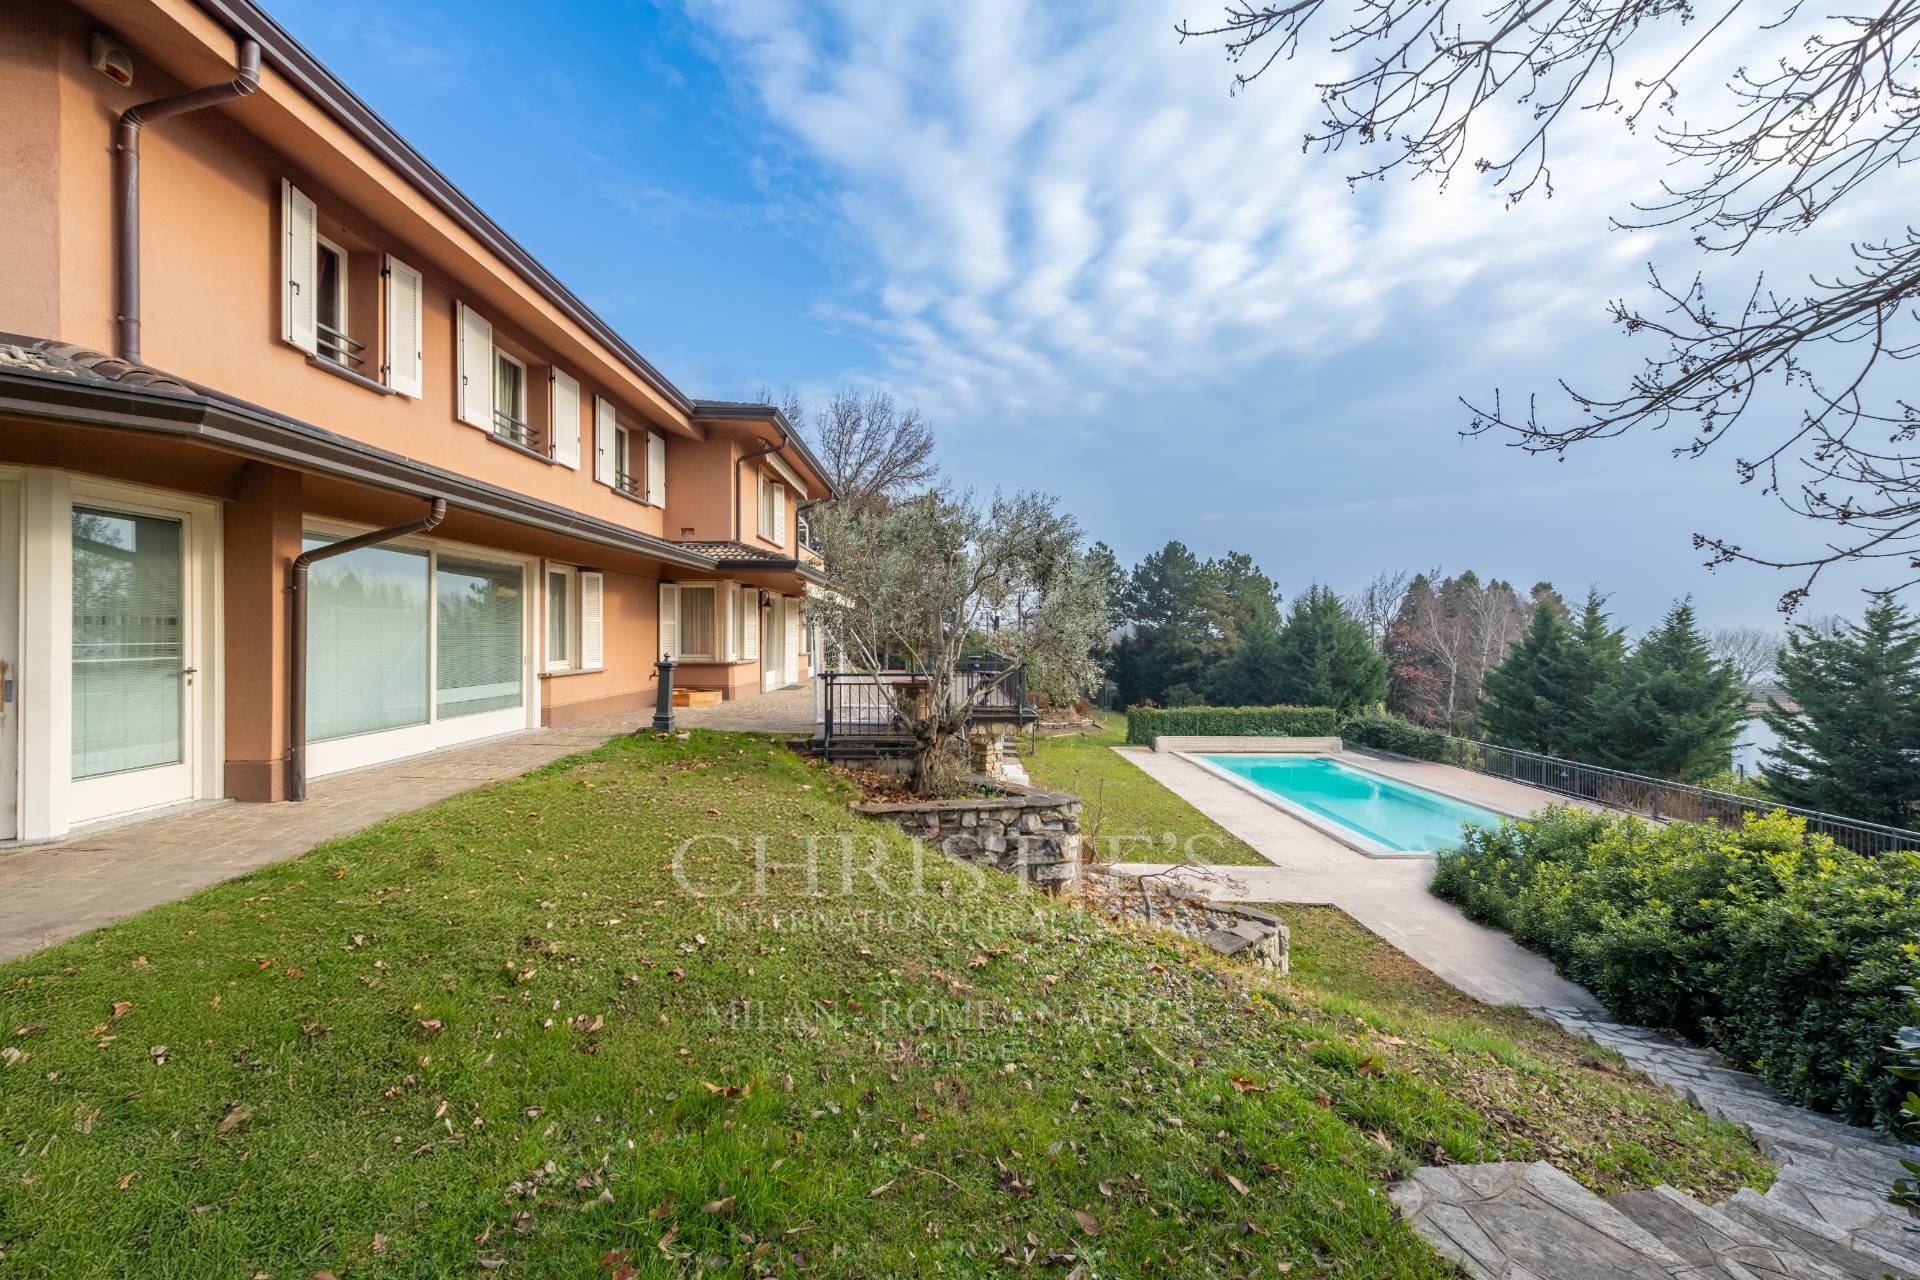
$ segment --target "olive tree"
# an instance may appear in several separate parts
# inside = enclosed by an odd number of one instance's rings
[[[1100,679],[1095,648],[1105,636],[1106,584],[1087,554],[1077,522],[1049,495],[1026,492],[981,501],[974,493],[937,490],[915,498],[883,505],[834,504],[819,515],[817,526],[833,587],[812,605],[830,641],[856,669],[869,672],[913,672],[913,677],[877,681],[881,696],[915,741],[910,786],[919,795],[941,790],[953,773],[955,740],[1013,671],[970,681],[962,677],[961,659],[970,650],[989,645],[1024,662],[1031,686],[1052,697],[1080,697]]]

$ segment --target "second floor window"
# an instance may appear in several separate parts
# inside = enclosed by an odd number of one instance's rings
[[[616,425],[614,430],[615,466],[614,486],[629,495],[641,496],[642,490],[639,468],[640,464],[633,447],[633,432],[625,426]]]
[[[786,539],[786,491],[784,486],[762,471],[759,475],[758,503],[759,509],[758,532],[760,539],[784,546]]]
[[[316,202],[290,183],[283,180],[281,254],[282,336],[288,343],[306,352],[311,362],[350,373],[402,395],[418,398],[423,392],[422,316],[425,292],[422,274],[390,254],[381,255],[341,222],[324,223],[333,235],[322,234],[323,223]],[[360,332],[354,335],[356,313]]]
[[[527,368],[514,357],[496,349],[494,353],[494,432],[502,437],[522,446],[531,446],[531,434],[527,419]]]

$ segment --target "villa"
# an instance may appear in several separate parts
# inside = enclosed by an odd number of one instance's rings
[[[649,707],[663,655],[678,660],[677,684],[739,699],[805,681],[815,661],[800,602],[825,580],[804,531],[806,509],[832,495],[821,466],[776,407],[688,398],[249,0],[22,0],[0,7],[0,94],[12,118],[0,171],[0,582],[0,840],[56,839],[79,825],[203,797],[273,802],[301,794],[307,779],[479,739]]]

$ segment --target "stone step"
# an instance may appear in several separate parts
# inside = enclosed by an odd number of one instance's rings
[[[1749,1222],[1720,1213],[1673,1188],[1664,1186],[1627,1192],[1608,1197],[1607,1201],[1703,1274],[1751,1280],[1852,1280],[1847,1274],[1816,1259],[1776,1234],[1761,1230]]]
[[[1828,1266],[1838,1270],[1850,1280],[1881,1280],[1890,1275],[1899,1280],[1920,1280],[1920,1253],[1907,1248],[1888,1248],[1880,1234],[1844,1231],[1816,1217],[1793,1208],[1784,1198],[1770,1198],[1745,1187],[1717,1207],[1722,1214],[1781,1239]]]
[[[1920,1227],[1903,1209],[1888,1202],[1887,1195],[1894,1180],[1905,1173],[1896,1164],[1889,1168],[1857,1151],[1845,1163],[1804,1154],[1794,1154],[1781,1166],[1768,1196],[1848,1232]],[[1914,1243],[1920,1246],[1920,1236],[1914,1236]]]
[[[1439,1252],[1480,1280],[1716,1280],[1728,1273],[1693,1266],[1645,1228],[1546,1162],[1507,1163],[1422,1168],[1392,1188],[1391,1196],[1402,1217]]]

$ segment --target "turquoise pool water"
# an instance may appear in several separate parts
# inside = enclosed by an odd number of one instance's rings
[[[1201,759],[1299,807],[1397,852],[1429,851],[1459,843],[1464,822],[1497,827],[1500,815],[1489,810],[1318,757],[1239,755],[1205,755]]]

